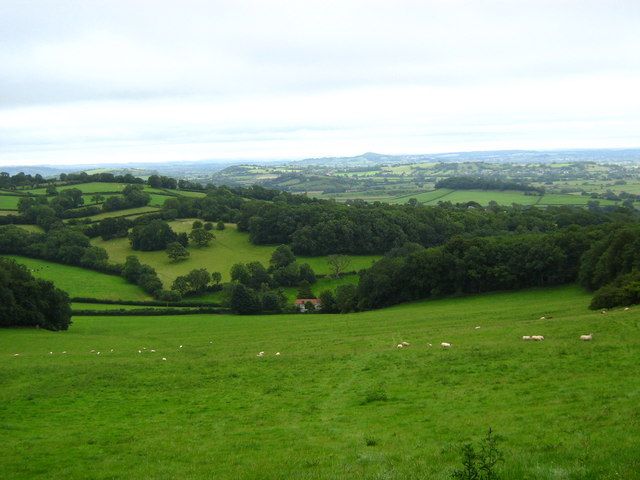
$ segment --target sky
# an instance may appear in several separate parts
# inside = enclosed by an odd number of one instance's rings
[[[541,0],[305,1],[85,0],[71,1],[5,0],[0,2],[0,165],[132,163],[207,160],[276,160],[355,155],[368,151],[391,154],[510,149],[614,148],[640,147],[640,0]]]

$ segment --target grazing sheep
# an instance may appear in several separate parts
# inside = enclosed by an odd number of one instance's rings
[[[481,328],[480,326],[476,326],[475,329],[477,330]]]
[[[51,355],[54,353],[51,351],[48,353]]]
[[[401,343],[397,345],[397,348],[401,349],[402,348],[405,346]]]
[[[183,348],[183,345],[180,345],[179,348]]]
[[[585,341],[591,341],[593,337],[592,338],[592,333],[591,333],[587,335],[582,335],[580,336],[580,340]]]
[[[164,361],[168,360],[164,357],[161,359]]]
[[[100,355],[100,352],[98,350],[97,355]]]
[[[405,341],[401,342],[403,346],[410,346],[410,343]]]
[[[64,351],[63,350],[62,354],[66,354],[68,352]]]
[[[451,348],[451,343],[446,342],[442,342],[441,345],[442,348],[447,349]]]
[[[528,341],[532,340],[531,336],[527,335],[523,335],[525,336],[522,336],[522,340]]]
[[[15,356],[19,356],[19,353],[15,353],[14,356],[15,358]]]
[[[113,353],[114,351],[114,349],[111,349],[110,352]]]
[[[531,339],[535,341],[540,341],[544,340],[544,336],[540,335],[535,335],[531,336]]]
[[[430,343],[428,343],[428,347],[432,347],[432,344]]]
[[[140,354],[143,352],[140,350],[138,350],[138,353]]]
[[[629,309],[629,307],[625,307],[624,310],[624,311],[628,311]]]
[[[265,352],[263,351],[260,352],[256,355],[259,357],[260,357],[264,356]]]
[[[153,353],[157,352],[153,349],[151,350],[149,351]]]
[[[606,308],[605,310],[604,308],[601,312],[602,314],[606,314],[607,312]]]
[[[280,352],[276,352],[275,354],[276,356],[280,356],[281,355]]]
[[[538,319],[540,320],[544,320],[547,318],[544,316],[542,316]]]

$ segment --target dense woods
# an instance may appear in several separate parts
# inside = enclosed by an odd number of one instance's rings
[[[52,330],[67,330],[71,322],[71,312],[69,298],[66,293],[54,287],[53,283],[36,278],[23,266],[11,260],[0,258],[0,326],[34,326]]]

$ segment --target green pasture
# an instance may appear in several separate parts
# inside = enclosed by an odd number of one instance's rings
[[[76,317],[68,332],[5,328],[0,335],[0,430],[3,440],[0,463],[3,479],[118,479],[141,478],[172,479],[449,479],[454,468],[460,466],[460,447],[483,436],[490,426],[500,436],[504,460],[501,469],[503,479],[637,479],[640,474],[640,309],[610,311],[606,315],[588,310],[589,295],[572,286],[414,303],[377,311],[345,315],[308,314],[252,316],[210,315],[142,317]],[[522,342],[521,335],[544,334],[544,342]],[[593,332],[593,342],[579,342],[579,334]],[[412,344],[405,349],[395,348],[402,340]],[[452,343],[450,350],[438,347],[442,341]]]
[[[106,218],[119,217],[131,217],[135,215],[139,215],[159,211],[159,207],[147,206],[143,206],[145,207],[140,207],[123,210],[112,211],[110,212],[106,212],[86,217],[82,217],[96,221],[101,220]]]
[[[206,193],[202,192],[198,192],[181,190],[175,190],[177,191],[172,191],[170,192],[174,192],[179,195],[182,196],[186,197],[201,198],[206,196]]]
[[[0,209],[5,210],[17,210],[18,203],[21,196],[0,195]]]
[[[60,185],[56,186],[58,192],[74,188],[78,189],[87,194],[91,194],[107,192],[121,192],[129,184],[104,182],[89,182],[84,183],[65,185]],[[157,193],[161,194],[166,192],[163,189],[153,188],[146,185],[143,185],[145,191],[149,193]],[[26,192],[34,194],[46,194],[46,187],[39,188],[24,190]]]
[[[119,276],[106,274],[82,268],[50,262],[43,260],[11,255],[2,255],[5,257],[12,258],[27,267],[35,277],[51,281],[59,288],[65,291],[72,297],[84,297],[117,300],[151,300],[150,296],[137,286],[129,283]]]
[[[216,271],[221,273],[224,281],[228,281],[231,267],[236,263],[247,263],[258,260],[268,267],[270,257],[276,246],[254,245],[250,243],[248,234],[237,230],[234,224],[228,224],[224,231],[213,230],[216,237],[208,247],[199,248],[191,245],[188,248],[190,256],[187,260],[175,263],[170,260],[164,251],[146,252],[132,250],[128,239],[122,238],[105,241],[99,238],[93,239],[92,244],[105,248],[109,254],[110,261],[123,263],[128,255],[137,255],[141,262],[151,265],[156,270],[160,278],[166,286],[170,286],[171,282],[179,275],[183,275],[196,268],[205,268],[210,271]],[[326,261],[326,257],[298,257],[298,261],[302,263],[309,263],[316,273],[330,273],[329,267]],[[358,270],[369,267],[380,256],[368,255],[361,256],[351,256],[351,264],[347,270]],[[170,221],[169,223],[175,232],[187,232],[191,230],[194,219]]]

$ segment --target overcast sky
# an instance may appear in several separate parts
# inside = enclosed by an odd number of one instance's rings
[[[352,155],[370,151],[385,153],[410,153],[523,148],[640,147],[640,0],[370,1],[246,1],[80,0],[76,1],[6,0],[0,1],[0,165],[200,160],[205,159],[275,159]]]

